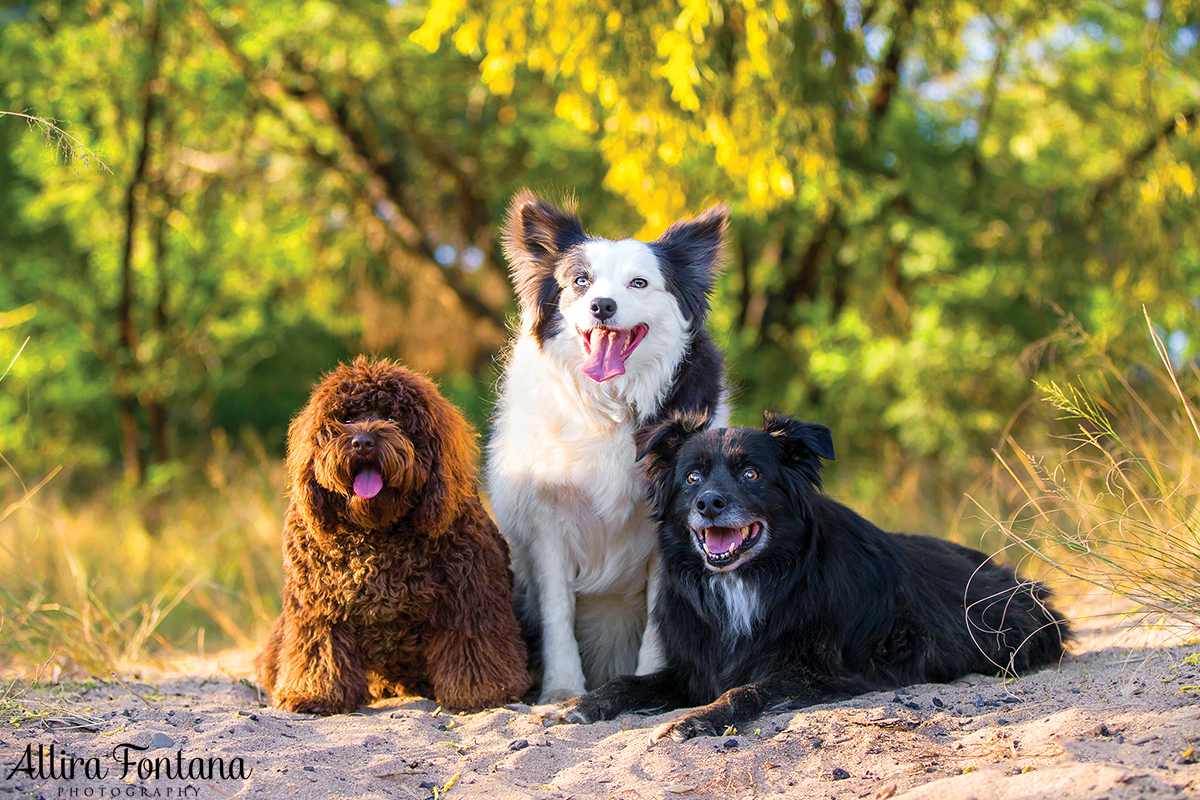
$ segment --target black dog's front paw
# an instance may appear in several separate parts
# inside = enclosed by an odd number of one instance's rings
[[[658,725],[653,730],[650,737],[652,742],[668,737],[677,742],[682,742],[698,736],[716,736],[720,734],[729,727],[718,720],[712,719],[709,714],[705,714],[705,708],[683,715],[672,721]]]
[[[616,714],[610,715],[606,714],[603,702],[597,703],[593,693],[572,698],[561,703],[542,715],[543,722],[551,724],[563,723],[582,724],[588,724],[613,718]]]
[[[590,704],[586,702],[588,696],[580,696],[566,701],[557,708],[554,716],[556,721],[575,724],[589,724],[606,719]]]
[[[623,676],[615,679],[588,694],[573,698],[562,703],[545,718],[560,722],[585,724],[614,719],[622,713],[651,705],[643,701],[641,690],[647,679],[637,676]]]

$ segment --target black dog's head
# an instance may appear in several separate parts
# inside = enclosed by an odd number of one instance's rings
[[[791,417],[767,412],[762,430],[738,427],[711,429],[707,415],[678,414],[645,432],[639,442],[639,454],[651,487],[652,501],[668,542],[678,545],[686,539],[709,571],[731,572],[754,558],[765,548],[771,537],[773,526],[789,524],[808,512],[811,496],[821,488],[821,459],[834,459],[831,430],[823,425],[803,423]]]

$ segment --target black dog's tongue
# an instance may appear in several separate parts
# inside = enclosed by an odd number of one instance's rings
[[[370,499],[377,495],[383,488],[383,482],[381,474],[377,471],[373,470],[364,470],[356,475],[353,484],[353,491],[356,496],[363,499]]]
[[[743,528],[713,527],[704,529],[705,548],[713,555],[728,553],[743,542]]]

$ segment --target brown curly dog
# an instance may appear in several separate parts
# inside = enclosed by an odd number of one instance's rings
[[[258,678],[278,708],[326,715],[354,710],[372,698],[400,694],[430,695],[451,709],[474,709],[501,704],[527,690],[526,653],[511,606],[512,583],[507,545],[481,505],[476,488],[476,445],[473,430],[430,380],[388,360],[359,358],[325,376],[289,429],[287,465],[291,490],[283,534],[283,609],[256,664]]]

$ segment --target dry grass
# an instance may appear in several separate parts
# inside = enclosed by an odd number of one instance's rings
[[[9,117],[24,121],[31,130],[40,131],[47,147],[55,151],[64,164],[96,168],[107,173],[111,173],[111,169],[103,159],[74,136],[59,126],[58,121],[45,118],[35,114],[11,111],[0,110],[0,118]]]
[[[1147,324],[1161,363],[1152,368],[1120,369],[1078,327],[1075,332],[1091,350],[1098,365],[1088,384],[1038,384],[1045,399],[1069,426],[1068,432],[1040,448],[1024,449],[1013,440],[996,453],[1000,465],[997,496],[977,505],[1016,550],[1051,568],[1072,584],[1098,587],[1126,598],[1147,609],[1194,625],[1200,610],[1200,430],[1188,390],[1200,385],[1200,375],[1194,365],[1174,369],[1165,347],[1147,315]]]
[[[202,653],[230,646],[252,648],[278,611],[281,577],[279,539],[285,502],[283,466],[253,447],[235,452],[219,437],[208,461],[195,475],[178,481],[183,487],[165,495],[148,496],[121,490],[72,504],[56,471],[35,486],[26,489],[0,515],[0,658],[0,666],[43,679],[67,678],[85,673],[106,678],[111,670],[180,650]]]

